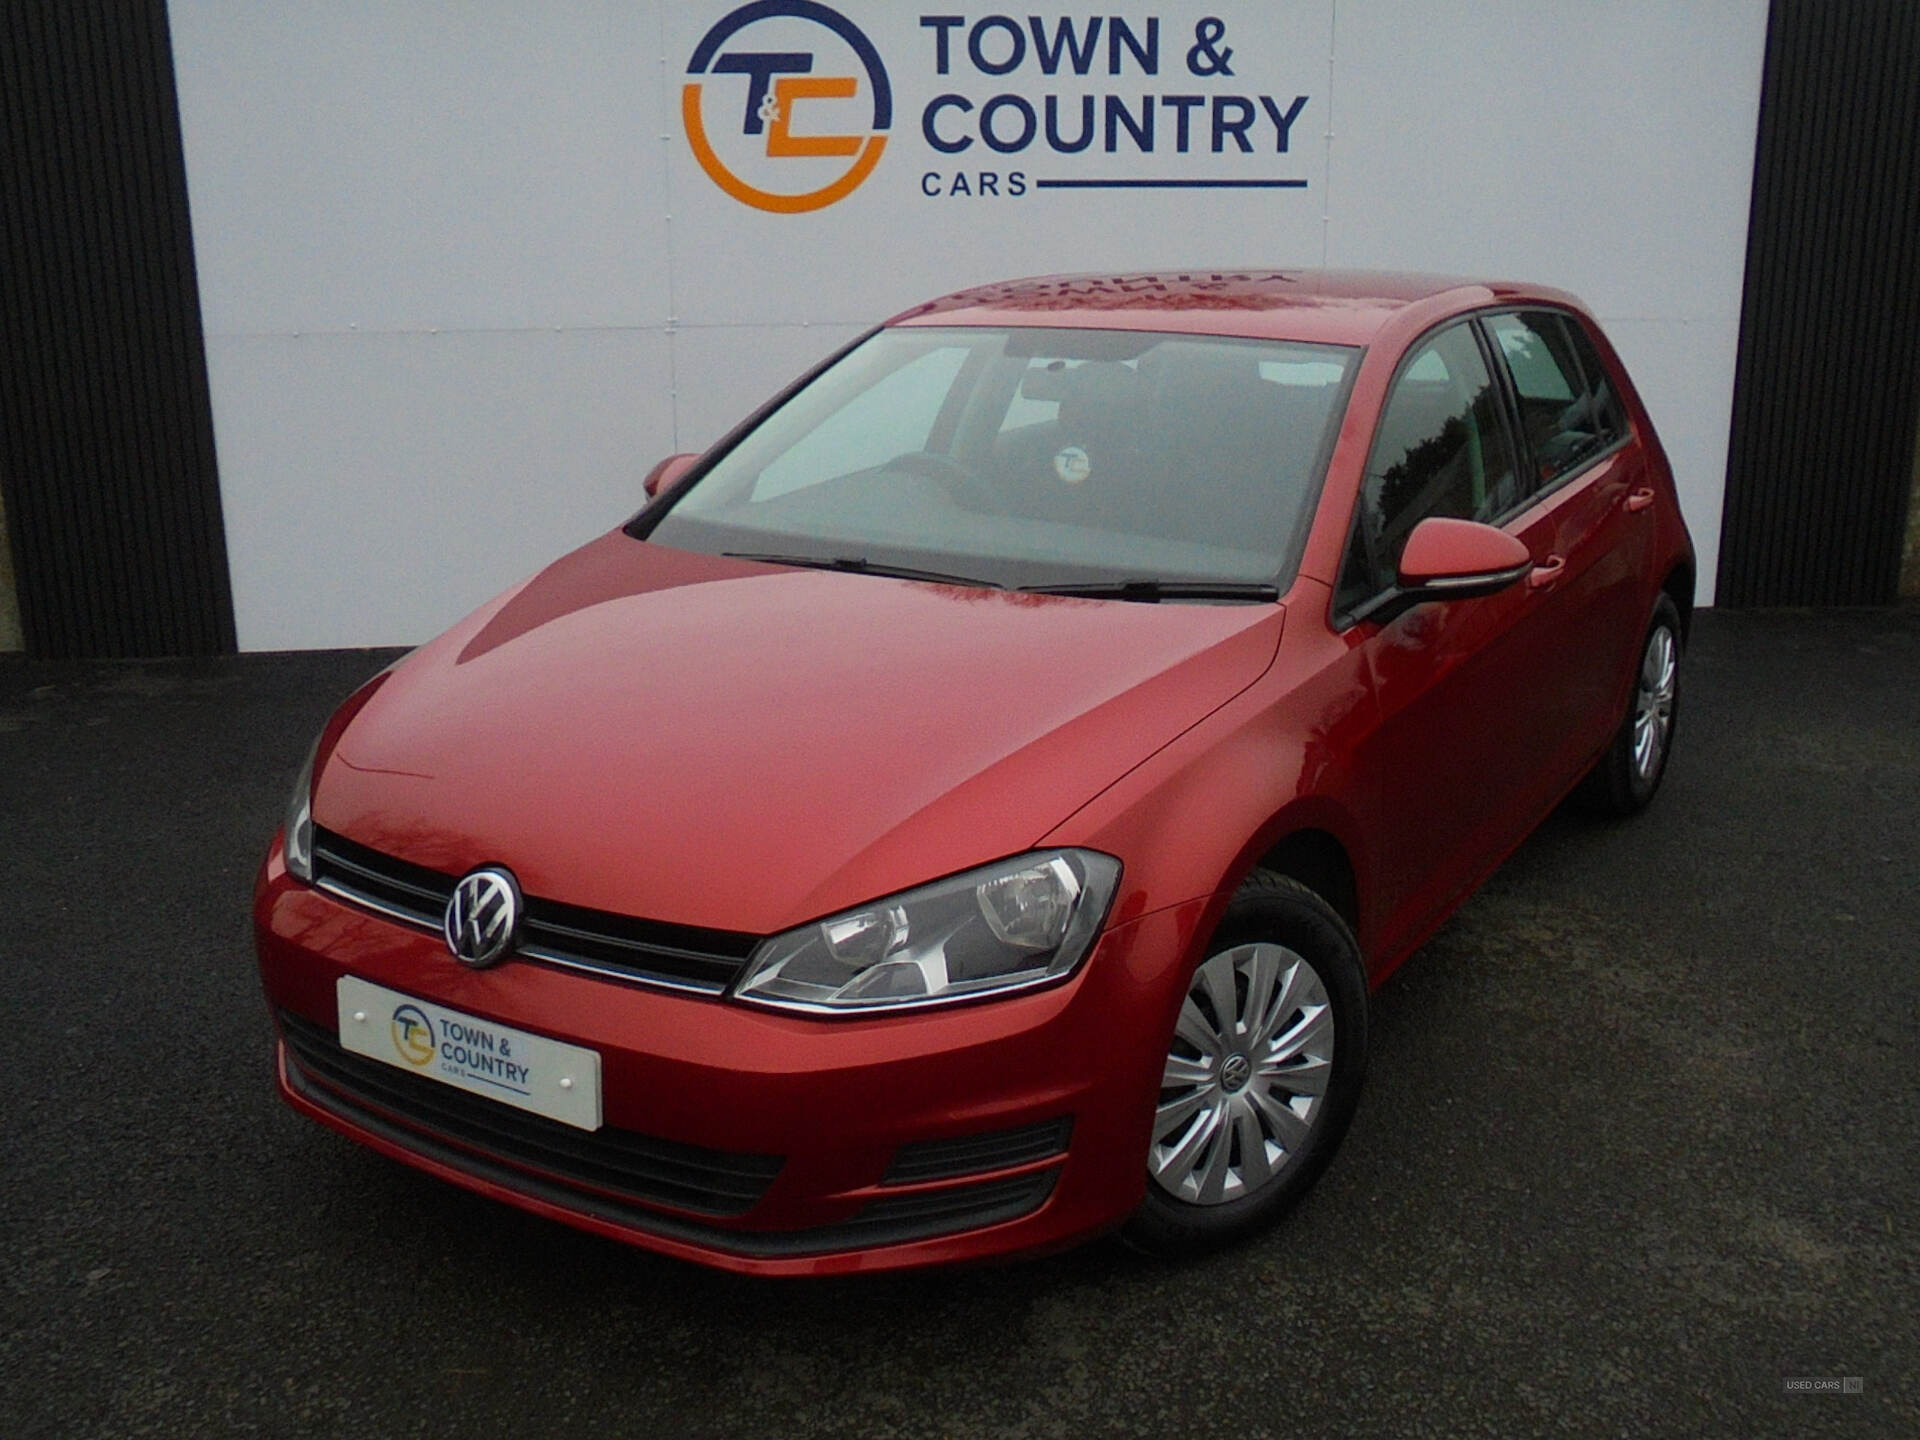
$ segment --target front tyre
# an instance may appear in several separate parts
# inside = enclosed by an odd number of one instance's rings
[[[1130,1244],[1158,1255],[1192,1254],[1245,1238],[1271,1225],[1309,1189],[1331,1158],[1356,1108],[1366,1058],[1367,986],[1357,946],[1346,924],[1320,896],[1290,878],[1256,870],[1231,901],[1203,960],[1193,975],[1170,1042],[1147,1155],[1148,1194],[1121,1234]]]
[[[1627,715],[1608,750],[1580,786],[1576,796],[1586,808],[1605,815],[1630,816],[1645,808],[1658,790],[1670,756],[1679,713],[1679,664],[1683,648],[1680,616],[1671,598],[1663,594],[1656,603],[1645,638]]]

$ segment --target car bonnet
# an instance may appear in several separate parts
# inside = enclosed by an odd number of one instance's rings
[[[527,893],[586,907],[727,930],[767,933],[1028,847],[1101,790],[1252,683],[1272,663],[1284,614],[1277,604],[1152,604],[1042,596],[758,564],[653,546],[614,532],[574,552],[406,659],[347,726],[315,781],[315,822],[371,848],[454,875],[486,862],[508,866]]]

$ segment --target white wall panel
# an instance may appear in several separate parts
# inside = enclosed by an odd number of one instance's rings
[[[1675,472],[1682,508],[1695,542],[1697,557],[1697,593],[1701,604],[1712,604],[1720,534],[1739,316],[1737,308],[1731,316],[1686,320],[1617,318],[1606,321],[1607,330],[1647,404]]]
[[[204,316],[210,332],[225,334],[448,328],[508,329],[657,323],[665,309],[664,226],[656,202],[664,182],[657,21],[649,8],[623,4],[533,6],[516,3],[261,3],[257,0],[178,0],[170,6]]]
[[[794,325],[714,325],[685,328],[675,336],[674,364],[678,389],[676,450],[703,450],[729,431],[744,417],[795,379],[869,327],[865,325],[798,324]]]
[[[426,639],[538,565],[610,528],[641,506],[641,483],[671,431],[666,343],[659,330],[207,337],[236,610],[243,649],[268,650],[334,645],[402,645]]]
[[[537,7],[497,0],[387,0],[313,6],[278,0],[174,0],[170,6],[240,639],[245,648],[412,642],[627,512],[645,465],[676,447],[701,446],[859,328],[930,295],[995,278],[1045,271],[1329,263],[1506,275],[1563,284],[1595,305],[1635,372],[1675,460],[1703,566],[1714,573],[1766,0],[1594,5],[1577,0],[1289,0],[1006,10],[1014,25],[1103,27],[1084,73],[1044,74],[1033,44],[1006,75],[983,74],[967,47],[970,28],[999,11],[842,0],[833,7],[872,42],[894,98],[881,161],[847,198],[809,213],[775,214],[740,203],[698,164],[682,119],[682,86],[700,82],[711,148],[746,184],[806,188],[847,165],[829,157],[772,158],[745,113],[750,77],[737,71],[688,75],[695,47],[734,4],[587,0]],[[787,16],[758,22],[713,53],[806,52],[815,78],[866,72],[855,48],[816,23]],[[999,98],[1002,142],[1052,94],[1071,134],[1083,95],[1096,102],[1096,138],[1084,151],[1060,154],[1044,138],[1002,154],[979,136],[982,109]],[[1266,116],[1215,154],[1209,118],[1238,97],[1306,98],[1282,154]],[[870,91],[808,98],[787,113],[794,135],[853,134],[869,127]],[[1041,182],[1256,180],[1303,182],[1290,188],[1059,188]],[[1106,97],[1157,120],[1150,154],[1122,128],[1106,151]],[[1156,74],[1110,38],[1116,15],[1142,40],[1157,19]],[[922,131],[926,107],[942,94],[963,97],[936,117],[935,134],[970,147],[943,155]],[[958,15],[943,76],[924,14]],[[989,70],[1013,56],[1006,26],[981,32]]]

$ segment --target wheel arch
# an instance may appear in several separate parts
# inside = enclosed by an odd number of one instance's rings
[[[1689,559],[1676,563],[1661,585],[1662,592],[1672,600],[1680,616],[1682,643],[1689,640],[1695,600],[1696,575],[1693,562]]]
[[[1315,827],[1295,829],[1265,851],[1254,867],[1294,879],[1307,887],[1333,908],[1357,935],[1360,930],[1360,896],[1355,868],[1344,844],[1330,831]]]

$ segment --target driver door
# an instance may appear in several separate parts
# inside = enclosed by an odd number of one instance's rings
[[[1552,709],[1537,680],[1538,612],[1528,583],[1483,598],[1426,602],[1393,615],[1388,608],[1405,539],[1420,521],[1436,515],[1499,524],[1521,508],[1523,490],[1504,403],[1476,325],[1465,319],[1418,341],[1395,377],[1374,441],[1335,601],[1335,623],[1355,629],[1376,696],[1377,727],[1361,747],[1361,773],[1369,777],[1371,871],[1379,908],[1378,950],[1388,956],[1419,940],[1461,893],[1495,866],[1531,824],[1532,778],[1552,752]]]

